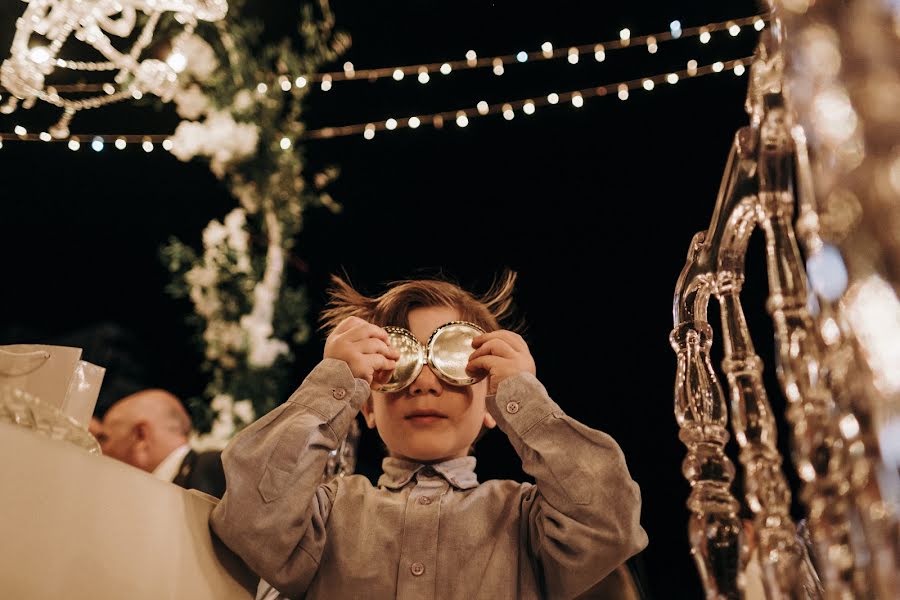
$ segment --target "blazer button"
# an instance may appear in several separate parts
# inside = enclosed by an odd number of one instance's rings
[[[343,388],[337,388],[333,390],[333,397],[338,400],[340,400],[344,399],[347,393],[345,389]]]
[[[432,501],[430,497],[426,496],[423,496],[419,497],[418,502],[421,505],[430,505]]]
[[[514,414],[518,412],[520,407],[518,402],[512,401],[507,403],[506,408],[507,412],[511,414]]]
[[[425,567],[421,562],[416,562],[411,565],[410,570],[414,576],[421,576],[425,571]]]

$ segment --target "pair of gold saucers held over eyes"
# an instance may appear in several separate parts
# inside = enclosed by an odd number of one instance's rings
[[[484,377],[473,377],[465,371],[470,356],[474,351],[472,344],[473,339],[485,333],[483,329],[472,323],[461,321],[454,321],[438,327],[431,335],[424,347],[410,331],[402,327],[388,326],[383,329],[387,330],[390,345],[400,353],[397,365],[385,383],[373,387],[379,391],[386,392],[395,392],[404,389],[414,381],[426,365],[443,381],[452,385],[463,386],[471,385],[480,381]]]

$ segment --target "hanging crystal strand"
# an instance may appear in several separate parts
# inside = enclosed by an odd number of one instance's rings
[[[783,30],[780,22],[774,15],[769,26],[762,34],[751,73],[746,106],[755,132],[753,152],[757,158],[758,225],[765,234],[769,297],[767,308],[774,322],[776,347],[777,373],[788,402],[787,418],[792,427],[794,463],[804,484],[801,496],[809,511],[809,524],[817,547],[826,599],[866,598],[866,587],[851,546],[850,504],[847,497],[846,450],[837,430],[833,400],[819,378],[821,367],[817,332],[806,307],[807,293],[802,264],[793,229],[793,146],[791,142],[789,116],[784,107],[784,75]]]
[[[759,193],[764,216],[761,226],[765,233],[770,295],[767,305],[775,326],[779,378],[788,402],[787,417],[793,428],[794,461],[804,485],[801,497],[809,509],[810,526],[820,556],[827,558],[821,562],[827,598],[853,599],[870,597],[865,575],[858,568],[851,542],[850,501],[846,449],[837,429],[835,405],[820,376],[821,366],[816,329],[808,312],[806,286],[792,225],[793,197],[790,193],[768,191]]]
[[[834,290],[826,290],[823,282],[817,301],[819,308],[817,319],[822,345],[823,378],[837,405],[839,430],[848,449],[850,493],[861,521],[861,534],[865,541],[863,551],[868,557],[870,578],[879,598],[900,598],[900,526],[896,512],[896,492],[900,487],[900,473],[884,464],[875,427],[876,408],[873,401],[878,395],[864,384],[871,379],[855,344],[851,343],[852,336],[834,299]],[[799,216],[797,223],[798,235],[811,262],[826,251],[826,243],[820,234],[820,216],[834,222],[826,210],[816,205],[812,171],[808,156],[805,132],[799,125],[791,128],[796,157]],[[846,244],[852,244],[856,234],[849,231],[849,223],[843,222],[839,227]]]
[[[821,598],[822,592],[816,575],[807,561],[790,514],[791,493],[781,469],[782,457],[778,450],[775,420],[762,380],[763,363],[755,351],[739,299],[744,275],[740,272],[720,272],[717,293],[720,304],[725,356],[722,364],[730,387],[732,428],[740,448],[739,458],[744,468],[746,502],[754,514],[753,524],[767,597],[771,600]]]
[[[4,104],[0,108],[0,113],[5,114],[11,114],[17,109],[18,105],[18,98],[14,96],[10,96]]]
[[[809,511],[810,525],[819,556],[828,557],[821,562],[827,598],[853,599],[869,597],[864,575],[857,571],[850,538],[850,505],[848,475],[844,444],[836,428],[834,403],[821,381],[815,327],[806,308],[805,284],[798,263],[799,255],[790,222],[792,198],[773,193],[761,194],[767,214],[761,226],[766,233],[770,296],[767,305],[775,326],[779,377],[788,403],[787,417],[793,428],[794,460],[804,485],[801,496]]]
[[[723,450],[729,437],[727,429],[727,410],[723,394],[709,357],[713,329],[705,320],[711,285],[710,277],[693,277],[703,246],[705,231],[697,234],[692,242],[687,262],[678,283],[675,299],[675,326],[670,336],[670,343],[677,355],[677,368],[675,386],[675,415],[680,429],[679,438],[688,448],[681,470],[693,489],[687,503],[692,514],[689,521],[689,537],[693,555],[708,599],[741,599],[738,581],[742,572],[740,535],[742,529],[737,514],[739,504],[730,491],[735,472],[734,466]]]
[[[75,108],[67,108],[64,112],[59,121],[49,129],[49,133],[56,139],[64,139],[70,136],[70,131],[69,126],[76,112]]]

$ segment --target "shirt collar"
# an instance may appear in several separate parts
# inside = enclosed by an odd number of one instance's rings
[[[190,445],[185,444],[173,450],[153,471],[152,474],[159,479],[165,481],[172,482],[178,474],[179,469],[184,459],[191,449]]]
[[[384,458],[382,466],[383,472],[378,481],[378,486],[395,490],[404,487],[419,471],[430,468],[444,479],[451,485],[462,490],[472,489],[478,485],[477,477],[474,471],[476,460],[474,456],[467,456],[432,464],[424,464],[403,459],[391,457]]]

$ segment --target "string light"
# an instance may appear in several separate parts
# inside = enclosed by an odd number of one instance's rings
[[[738,76],[746,72],[746,65],[753,57],[744,57],[736,60],[720,61],[701,67],[693,59],[688,62],[685,70],[567,92],[553,92],[536,100],[532,99],[505,102],[493,105],[481,101],[476,105],[477,111],[463,109],[414,117],[400,122],[392,118],[380,123],[370,123],[310,130],[301,135],[301,139],[317,139],[338,137],[362,133],[366,140],[374,139],[377,129],[393,130],[402,127],[416,129],[426,122],[438,129],[442,128],[446,119],[455,118],[458,126],[465,127],[473,116],[485,116],[489,114],[501,114],[506,121],[513,121],[517,109],[528,115],[535,115],[536,107],[569,102],[576,108],[581,108],[586,98],[606,96],[615,92],[621,100],[627,100],[631,90],[639,89],[652,90],[656,85],[666,82],[673,84],[685,77],[696,77],[731,70]],[[159,143],[166,151],[171,151],[174,146],[168,135],[121,135],[117,136],[92,136],[104,144],[109,143],[121,150],[128,144],[141,143],[145,152],[151,152],[155,143]],[[0,148],[3,141],[42,141],[40,134],[28,134],[24,127],[17,125],[14,129],[15,133],[0,133]],[[80,139],[74,136],[64,140],[50,140],[55,141],[66,141],[72,151],[80,149]]]
[[[395,81],[401,81],[404,77],[404,73],[402,69],[398,68],[396,68],[393,72],[392,76]]]
[[[571,64],[577,64],[579,61],[579,52],[577,47],[573,47],[568,50],[567,60]]]
[[[728,32],[732,37],[736,37],[740,33],[741,29],[737,24],[733,22],[728,22]]]
[[[419,83],[424,84],[428,83],[430,80],[430,76],[426,67],[421,67],[418,72],[418,79]]]
[[[493,61],[493,73],[498,76],[502,76],[505,72],[502,59],[496,57]]]
[[[282,91],[287,92],[291,90],[292,86],[291,80],[286,77],[282,77],[280,83]]]
[[[328,92],[332,87],[332,82],[355,80],[373,81],[389,77],[402,79],[405,74],[422,73],[422,67],[429,74],[438,71],[445,76],[458,69],[496,67],[495,59],[500,59],[501,65],[517,62],[554,59],[563,58],[577,62],[579,55],[593,52],[597,62],[605,61],[607,49],[617,49],[635,45],[645,45],[650,53],[655,53],[660,42],[682,38],[699,36],[702,44],[710,42],[712,32],[727,31],[735,36],[743,26],[752,26],[759,32],[767,24],[763,15],[755,15],[748,17],[704,25],[697,27],[683,28],[679,20],[673,20],[669,25],[669,30],[645,36],[633,37],[629,28],[623,28],[619,33],[619,39],[601,43],[576,46],[558,52],[549,41],[542,43],[540,53],[529,53],[522,51],[515,54],[479,59],[474,49],[467,52],[464,60],[454,60],[442,62],[358,70],[349,61],[344,63],[340,71],[301,75],[294,78],[294,87],[303,88],[310,82],[322,83],[321,89]],[[116,94],[116,87],[109,83],[78,83],[74,84],[62,84],[55,86],[55,93],[104,91],[109,96]],[[290,92],[291,88],[280,79],[281,90]],[[136,88],[132,93],[137,100],[144,95]],[[268,93],[268,86],[262,83],[262,93]],[[39,59],[42,52],[35,48]]]
[[[291,145],[291,141],[290,139],[286,137],[282,137],[280,141],[280,146],[282,150],[286,150],[290,149]]]
[[[44,142],[48,142],[52,141],[52,136],[47,132],[43,132],[39,134],[39,139]]]
[[[104,147],[104,142],[102,138],[98,136],[93,139],[91,144],[91,148],[96,152],[101,152]]]
[[[268,90],[268,86],[265,82],[260,82],[257,86],[257,93],[261,95],[266,94]]]

